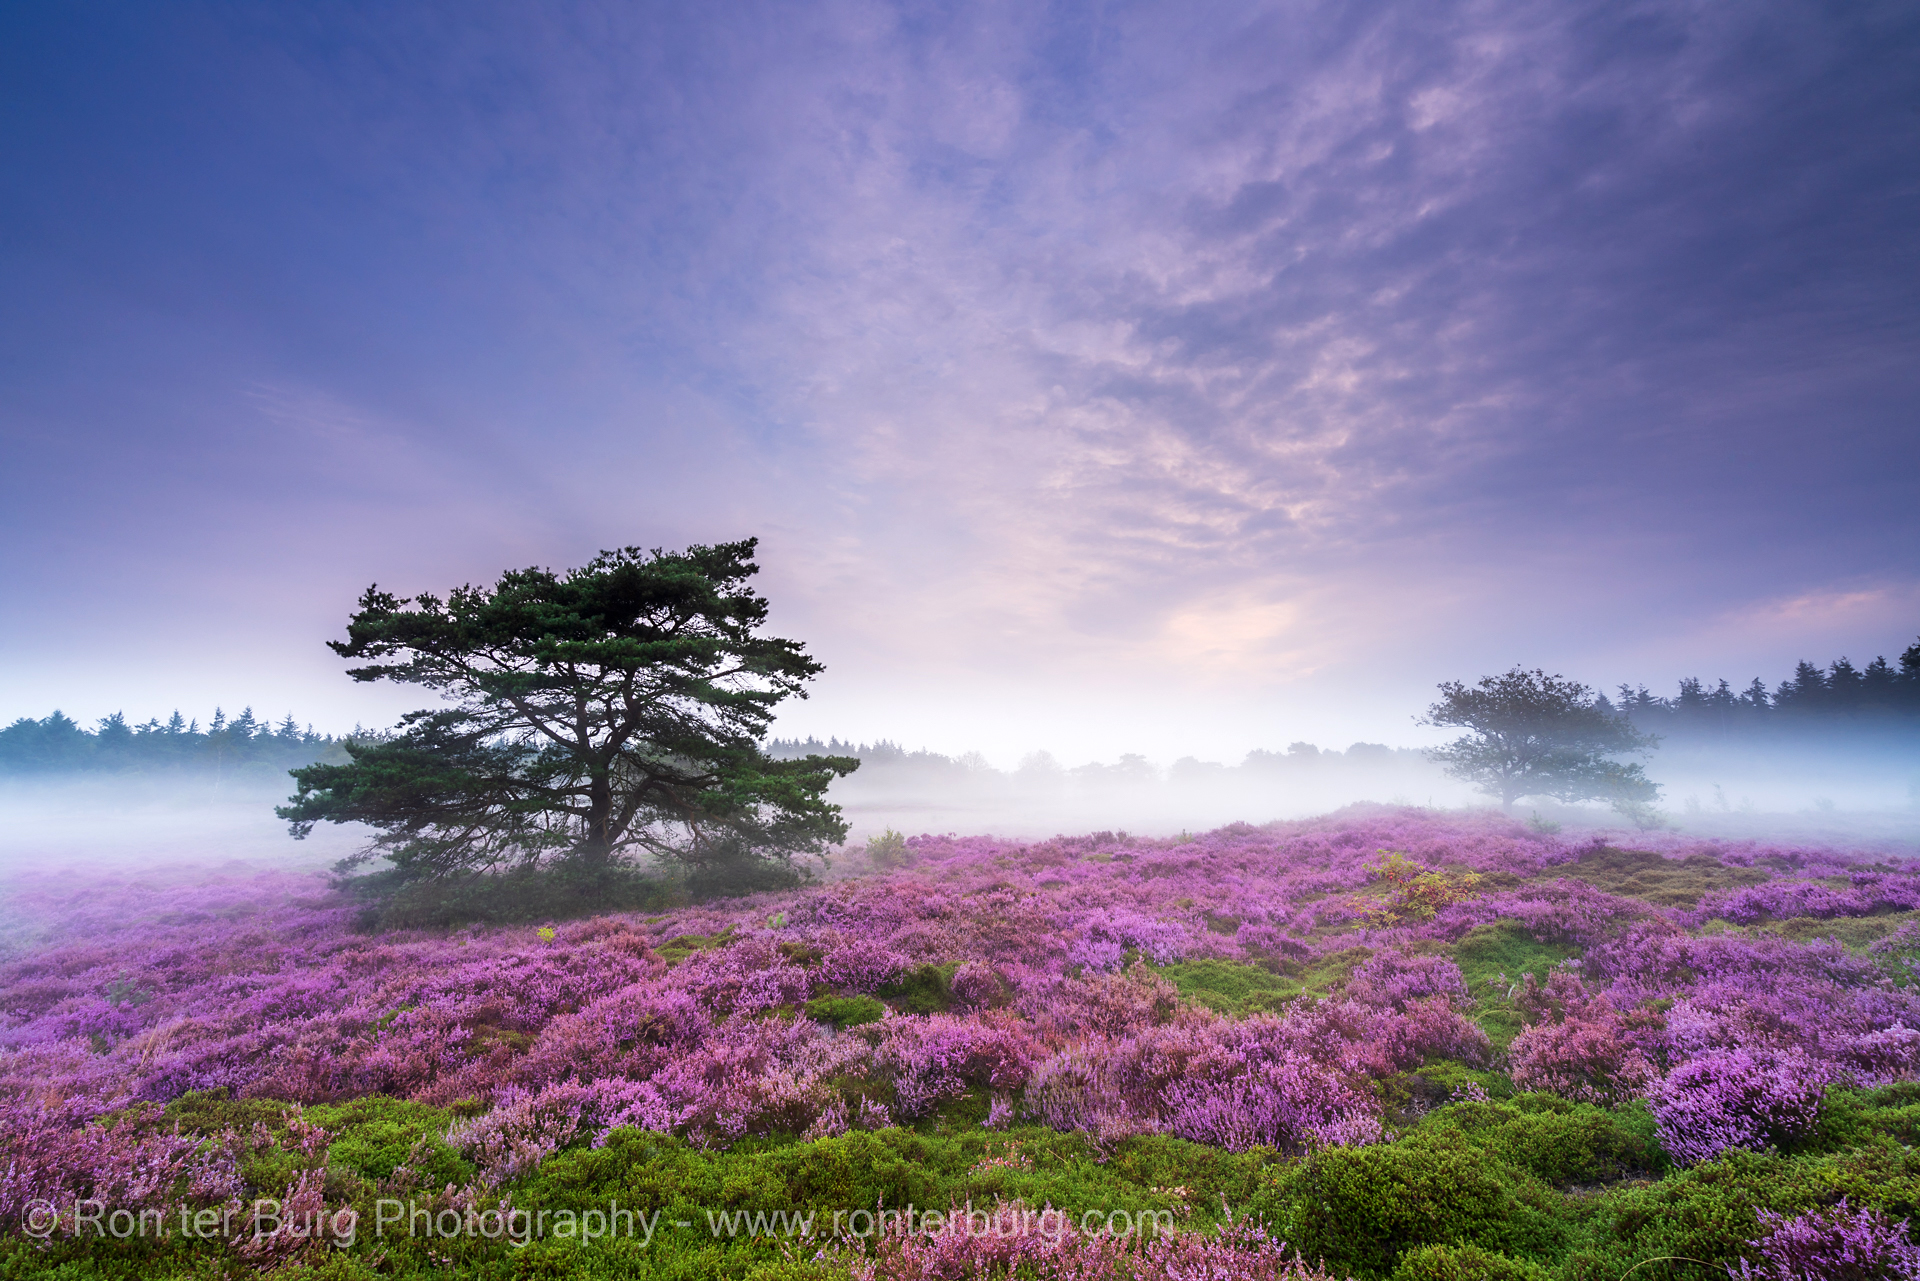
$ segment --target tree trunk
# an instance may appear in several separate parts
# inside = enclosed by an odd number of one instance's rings
[[[604,773],[596,773],[589,786],[589,811],[584,839],[576,846],[574,853],[576,858],[595,866],[603,865],[611,860],[613,845],[612,823],[614,806],[611,783]]]

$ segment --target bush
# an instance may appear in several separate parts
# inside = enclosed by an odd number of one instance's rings
[[[1651,1122],[1642,1111],[1616,1113],[1588,1104],[1570,1104],[1551,1095],[1520,1095],[1508,1102],[1472,1102],[1449,1105],[1428,1115],[1406,1141],[1417,1147],[1430,1143],[1455,1144],[1461,1141],[1548,1183],[1561,1185],[1612,1180],[1631,1170],[1651,1170],[1663,1164],[1662,1152],[1653,1137]]]
[[[882,834],[869,837],[866,842],[865,853],[872,867],[882,871],[906,866],[912,862],[912,856],[904,835],[888,826]]]
[[[316,1106],[306,1109],[306,1119],[329,1130],[335,1137],[328,1151],[329,1164],[348,1167],[372,1182],[389,1179],[400,1166],[412,1171],[419,1186],[432,1189],[471,1182],[475,1171],[443,1137],[452,1119],[449,1113],[423,1104],[370,1095],[341,1104]]]
[[[793,888],[807,882],[808,875],[786,859],[766,854],[741,840],[717,840],[681,856],[688,868],[685,878],[686,892],[697,902]]]
[[[1407,1252],[1393,1275],[1394,1281],[1548,1281],[1548,1271],[1528,1261],[1515,1259],[1468,1244],[1459,1246],[1437,1245],[1426,1246]]]
[[[1254,1203],[1284,1238],[1309,1259],[1324,1259],[1330,1271],[1366,1279],[1391,1277],[1403,1253],[1424,1245],[1472,1245],[1509,1254],[1553,1256],[1563,1247],[1563,1229],[1550,1215],[1551,1194],[1523,1173],[1463,1143],[1453,1146],[1438,1144],[1418,1147],[1399,1145],[1328,1149],[1280,1171]]]
[[[1623,1187],[1589,1203],[1585,1211],[1587,1241],[1562,1263],[1566,1277],[1607,1281],[1633,1269],[1634,1280],[1697,1281],[1704,1273],[1698,1264],[1658,1260],[1703,1259],[1709,1267],[1734,1269],[1756,1251],[1749,1243],[1768,1234],[1759,1211],[1798,1216],[1846,1197],[1850,1204],[1902,1219],[1920,1213],[1920,1152],[1882,1141],[1825,1157],[1789,1157],[1730,1148],[1720,1160],[1700,1163],[1649,1185]]]
[[[588,868],[564,861],[553,865],[452,880],[402,881],[394,873],[375,873],[336,882],[337,886],[363,903],[354,923],[361,931],[376,932],[404,929],[446,929],[469,924],[511,924],[572,919],[610,912],[661,910],[684,898],[684,891],[667,879],[649,875],[625,864]]]

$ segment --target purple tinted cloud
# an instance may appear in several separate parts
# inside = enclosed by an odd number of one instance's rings
[[[1012,704],[1044,686],[1047,723],[1075,715],[1123,733],[1099,708],[1121,696],[1228,725],[1249,687],[1265,721],[1364,682],[1399,724],[1431,680],[1535,660],[1593,679],[1777,675],[1801,650],[1895,648],[1913,628],[1916,134],[1909,66],[1920,32],[1903,7],[1512,5],[974,8],[946,16],[879,5],[377,14],[342,7],[296,21],[216,6],[161,29],[133,10],[43,19],[13,53],[7,169],[24,180],[6,219],[7,434],[17,442],[8,506],[11,654],[47,673],[23,705],[192,667],[210,617],[260,681],[331,688],[321,638],[366,579],[417,588],[624,544],[761,534],[781,617],[834,664],[814,713],[897,733],[958,734],[965,720],[910,698],[934,672]],[[153,616],[174,658],[137,672],[96,661],[118,592]]]

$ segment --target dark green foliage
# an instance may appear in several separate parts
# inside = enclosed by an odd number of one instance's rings
[[[878,1021],[886,1015],[886,1007],[882,1002],[870,996],[841,997],[823,996],[809,1000],[803,1010],[807,1017],[842,1029]]]
[[[408,714],[399,733],[378,742],[348,743],[349,764],[317,764],[294,772],[299,792],[278,811],[300,837],[319,822],[364,822],[379,834],[357,861],[386,856],[399,883],[539,866],[564,859],[592,869],[643,854],[686,865],[696,891],[740,893],[786,879],[753,865],[826,850],[847,834],[838,809],[823,798],[827,784],[858,766],[840,757],[776,760],[759,747],[776,708],[821,670],[797,642],[760,635],[768,605],[751,591],[753,540],[670,553],[623,548],[562,576],[541,568],[508,572],[492,588],[460,587],[443,599],[424,593],[409,600],[369,587],[335,653],[363,663],[348,672],[358,681],[394,680],[431,689],[454,706]]]
[[[1920,1192],[1920,1154],[1883,1141],[1822,1157],[1788,1157],[1731,1150],[1723,1159],[1690,1167],[1654,1183],[1624,1187],[1582,1208],[1581,1243],[1566,1259],[1564,1273],[1571,1281],[1610,1281],[1639,1264],[1633,1275],[1683,1281],[1703,1275],[1701,1267],[1683,1262],[1654,1260],[1679,1256],[1720,1268],[1738,1261],[1748,1241],[1762,1235],[1757,1209],[1793,1215],[1846,1198],[1852,1206],[1878,1208],[1898,1219],[1913,1215]]]
[[[368,1241],[293,1276],[422,1277],[453,1271],[468,1276],[826,1278],[804,1250],[788,1261],[783,1238],[714,1237],[708,1213],[811,1210],[822,1233],[836,1210],[990,1204],[1003,1199],[1083,1211],[1169,1212],[1181,1230],[1206,1230],[1228,1213],[1257,1216],[1312,1260],[1324,1256],[1334,1274],[1375,1281],[1611,1281],[1627,1271],[1677,1281],[1721,1274],[1759,1232],[1757,1207],[1796,1213],[1846,1197],[1899,1218],[1920,1212],[1920,1156],[1881,1136],[1920,1103],[1920,1085],[1845,1094],[1851,1147],[1819,1156],[1783,1157],[1739,1153],[1652,1181],[1638,1177],[1562,1196],[1541,1180],[1579,1185],[1631,1174],[1637,1157],[1651,1148],[1644,1110],[1608,1111],[1540,1095],[1440,1108],[1394,1145],[1329,1150],[1289,1163],[1264,1150],[1236,1154],[1165,1137],[1133,1138],[1097,1152],[1085,1139],[1041,1129],[941,1131],[938,1121],[805,1143],[750,1138],[725,1151],[702,1151],[673,1136],[619,1130],[598,1150],[579,1142],[507,1189],[517,1206],[536,1212],[620,1205],[662,1210],[662,1222],[689,1221],[689,1230],[662,1226],[651,1246],[608,1240],[586,1247],[552,1239],[519,1250],[501,1242]],[[452,1114],[412,1102],[368,1098],[304,1109],[304,1119],[330,1131],[328,1196],[356,1204],[369,1219],[376,1184],[408,1165],[420,1190],[470,1174],[440,1138]],[[177,1278],[240,1272],[237,1259],[216,1243],[133,1245],[57,1242],[48,1251],[22,1251],[18,1237],[0,1244],[0,1277],[37,1276]],[[261,1125],[285,1141],[292,1105],[207,1091],[125,1112],[117,1123],[167,1126],[206,1134]],[[274,1144],[245,1163],[250,1195],[278,1196],[307,1157]],[[1674,1254],[1707,1260],[1707,1265],[1649,1261]]]
[[[1770,693],[1765,682],[1756,677],[1744,691],[1736,693],[1724,679],[1711,688],[1697,678],[1681,679],[1675,698],[1656,698],[1644,687],[1619,686],[1620,710],[1629,712],[1636,725],[1687,740],[1720,745],[1732,739],[1788,741],[1800,736],[1861,736],[1876,731],[1910,732],[1920,714],[1920,642],[1913,644],[1893,663],[1880,656],[1858,669],[1844,656],[1824,668],[1805,660]]]
[[[514,1190],[516,1204],[531,1206],[588,1206],[616,1198],[623,1204],[659,1205],[703,1223],[706,1210],[846,1209],[990,1203],[997,1197],[1075,1210],[1155,1210],[1190,1204],[1201,1227],[1218,1217],[1222,1195],[1236,1208],[1253,1194],[1270,1153],[1234,1154],[1161,1136],[1118,1143],[1103,1161],[1081,1137],[1023,1128],[1002,1134],[976,1129],[953,1135],[897,1129],[852,1133],[808,1143],[746,1142],[724,1152],[703,1152],[671,1137],[633,1130],[616,1131],[602,1149],[576,1149],[551,1158]]]
[[[922,964],[905,971],[896,979],[878,989],[876,994],[900,1012],[910,1014],[927,1014],[944,1012],[951,1008],[950,980],[959,967],[956,961],[944,965]]]
[[[1658,741],[1635,730],[1628,718],[1596,700],[1588,687],[1539,670],[1530,672],[1517,667],[1499,676],[1483,678],[1475,687],[1448,681],[1438,686],[1443,698],[1429,708],[1422,724],[1466,729],[1471,732],[1444,747],[1428,751],[1429,758],[1507,807],[1518,797],[1532,795],[1571,801],[1605,799],[1623,803],[1648,803],[1658,798],[1658,788],[1645,777],[1639,764],[1621,764],[1612,757],[1650,751]]]
[[[1536,1179],[1475,1147],[1463,1136],[1435,1135],[1425,1143],[1325,1149],[1277,1171],[1251,1205],[1285,1239],[1309,1259],[1325,1258],[1330,1271],[1363,1279],[1390,1277],[1404,1251],[1425,1244],[1472,1244],[1510,1254],[1552,1257],[1562,1250],[1566,1228],[1554,1217],[1558,1199]]]
[[[1824,1097],[1813,1137],[1802,1147],[1816,1153],[1834,1153],[1884,1137],[1909,1147],[1920,1142],[1920,1083],[1906,1082],[1864,1092],[1840,1087],[1829,1088]]]
[[[365,903],[355,922],[361,930],[442,929],[471,923],[512,924],[565,919],[621,911],[655,911],[684,903],[689,892],[672,876],[651,875],[622,864],[591,865],[565,859],[549,866],[524,865],[504,872],[431,880],[410,880],[389,871],[348,879],[344,890]]]
[[[1612,1111],[1586,1104],[1575,1104],[1551,1095],[1527,1093],[1499,1102],[1470,1102],[1448,1105],[1426,1116],[1404,1142],[1416,1148],[1432,1144],[1451,1150],[1468,1144],[1513,1167],[1554,1185],[1601,1182],[1665,1167],[1665,1161],[1653,1136],[1652,1122],[1643,1109]]]
[[[1420,1247],[1405,1254],[1393,1275],[1393,1281],[1549,1281],[1552,1275],[1548,1270],[1525,1260],[1519,1260],[1469,1244],[1455,1246],[1433,1245]]]
[[[183,1131],[204,1134],[215,1134],[227,1128],[243,1131],[250,1130],[256,1123],[284,1133],[284,1116],[290,1105],[279,1100],[263,1099],[234,1099],[226,1087],[218,1087],[210,1090],[189,1092],[169,1102],[163,1110],[166,1120],[179,1126]]]
[[[344,1103],[312,1106],[305,1110],[306,1119],[337,1136],[328,1149],[329,1166],[344,1167],[373,1182],[392,1178],[397,1167],[407,1166],[421,1187],[437,1189],[449,1183],[464,1184],[475,1178],[470,1164],[442,1138],[453,1118],[449,1112],[418,1103],[379,1096],[367,1096]]]
[[[0,776],[86,772],[173,776],[202,774],[216,779],[238,776],[278,781],[287,769],[319,762],[341,763],[347,759],[342,740],[300,727],[289,714],[277,725],[256,718],[250,706],[230,720],[219,708],[206,731],[175,712],[166,723],[156,719],[130,726],[121,712],[101,719],[91,732],[57,710],[44,719],[20,718],[0,731]]]
[[[686,892],[696,902],[794,888],[806,880],[800,871],[784,860],[766,857],[753,842],[730,836],[725,838],[693,843],[680,856]]]

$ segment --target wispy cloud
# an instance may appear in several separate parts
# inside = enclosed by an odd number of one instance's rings
[[[138,263],[145,306],[216,334],[172,418],[182,439],[229,428],[236,385],[287,437],[270,459],[336,511],[372,511],[409,492],[412,534],[359,578],[486,574],[501,557],[561,563],[608,543],[686,541],[760,530],[781,617],[873,683],[847,695],[881,702],[935,671],[971,699],[1038,684],[1059,700],[1130,686],[1201,700],[1235,686],[1280,709],[1339,687],[1386,701],[1475,665],[1649,662],[1720,620],[1874,584],[1904,601],[1920,522],[1912,426],[1919,132],[1902,96],[1920,31],[1903,6],[1494,3],[914,8],[850,0],[810,6],[495,8],[289,18],[221,9],[155,38],[216,89],[203,109],[166,84],[129,78],[116,116],[17,167],[86,215],[21,227],[72,297],[91,248]],[[166,153],[180,162],[142,177],[144,217],[77,199],[116,158]],[[73,328],[28,336],[27,354],[78,342]],[[35,404],[58,403],[69,384],[36,372]],[[123,409],[136,397],[131,361],[109,380]],[[115,440],[111,413],[78,429]]]

